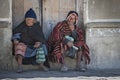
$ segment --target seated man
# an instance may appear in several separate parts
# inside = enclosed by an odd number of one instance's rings
[[[35,12],[31,9],[30,9],[26,12],[25,16],[25,20],[17,27],[13,30],[13,36],[12,41],[13,39],[15,57],[18,64],[18,68],[17,72],[22,72],[22,64],[24,59],[30,57],[34,57],[32,56],[38,55],[35,58],[38,64],[40,64],[40,65],[45,71],[49,70],[42,64],[45,62],[45,54],[47,54],[46,44],[46,40],[45,40],[42,30],[42,26],[41,28],[39,24],[36,20],[37,18]],[[38,56],[41,55],[43,56]]]
[[[73,58],[74,58],[75,54],[76,53],[77,53],[76,56],[77,57],[76,60],[76,68],[77,70],[81,70],[80,67],[80,63],[83,55],[83,57],[85,57],[86,64],[88,64],[90,62],[89,53],[89,49],[84,40],[83,34],[81,29],[76,26],[76,25],[78,21],[78,13],[74,11],[70,11],[67,16],[66,18],[67,19],[63,21],[58,23],[54,28],[48,40],[48,47],[50,59],[51,61],[60,63],[62,64],[61,71],[66,71],[69,69],[65,66],[64,55],[66,54],[62,54],[66,51],[68,51],[68,54],[67,55]],[[84,68],[83,70],[85,70]]]

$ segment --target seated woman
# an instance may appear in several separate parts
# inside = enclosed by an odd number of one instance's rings
[[[83,55],[83,57],[85,57],[86,64],[89,64],[90,62],[89,53],[89,49],[84,40],[83,34],[81,29],[76,26],[76,25],[78,21],[78,13],[74,11],[70,11],[67,16],[66,18],[67,19],[63,21],[58,23],[54,28],[48,40],[48,45],[49,57],[51,61],[60,63],[62,64],[61,71],[66,71],[69,69],[65,66],[64,55],[66,54],[62,54],[66,51],[68,52],[67,55],[73,58],[76,56],[74,55],[76,55],[77,59],[76,57],[76,68],[77,70],[81,70],[80,67],[80,63]],[[75,54],[76,52],[77,54]],[[85,70],[84,68],[83,70]]]
[[[49,70],[42,64],[44,63],[46,59],[45,60],[45,56],[47,53],[46,45],[44,44],[46,44],[46,40],[45,40],[42,30],[42,26],[41,28],[39,24],[36,20],[37,18],[35,13],[33,9],[30,9],[26,12],[25,16],[25,20],[17,27],[13,30],[13,36],[12,41],[13,39],[15,57],[18,64],[18,68],[17,72],[22,72],[22,64],[24,59],[27,58],[32,57],[38,54],[42,55],[43,56],[39,56],[39,55],[35,57],[36,60],[39,65],[46,71]]]

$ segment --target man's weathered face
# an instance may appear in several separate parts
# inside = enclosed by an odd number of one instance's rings
[[[33,18],[26,18],[25,21],[27,26],[33,26],[34,22],[35,24],[35,19]]]
[[[76,15],[75,14],[71,14],[68,20],[69,22],[69,24],[74,24],[76,20]]]

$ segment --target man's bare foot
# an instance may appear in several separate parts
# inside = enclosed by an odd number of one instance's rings
[[[68,67],[64,65],[61,67],[61,71],[64,71],[62,72],[67,71],[68,71]]]

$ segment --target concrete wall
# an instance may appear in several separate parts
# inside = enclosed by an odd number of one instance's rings
[[[90,47],[90,51],[91,63],[89,66],[89,68],[96,69],[120,69],[120,4],[119,6],[120,1],[118,0],[85,0],[84,9],[84,15],[86,30],[86,41],[89,47]]]
[[[12,56],[12,51],[11,53],[12,49],[11,41],[12,31],[12,0],[1,0],[0,3],[1,7],[0,8],[0,46],[1,44],[0,51],[0,70],[8,70],[12,69],[12,62],[11,64]]]
[[[21,23],[24,19],[24,0],[13,0],[12,11],[12,16],[13,26],[12,27],[14,28]]]
[[[98,22],[102,21],[111,22],[115,21],[118,22],[120,21],[119,18],[120,20],[120,13],[119,15],[120,11],[120,7],[119,3],[120,1],[118,0],[108,0],[110,1],[104,0],[84,0],[85,2],[85,13],[84,13],[86,17],[84,17],[85,19],[85,23],[92,22]]]

